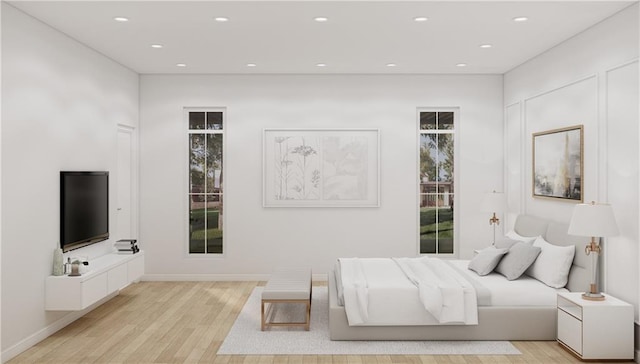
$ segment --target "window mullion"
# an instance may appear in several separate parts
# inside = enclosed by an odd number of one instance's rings
[[[202,134],[204,141],[204,163],[203,167],[204,177],[204,235],[204,248],[205,254],[208,254],[208,196],[209,198],[208,191],[208,141],[207,134],[206,132]],[[205,116],[205,127],[207,120]]]

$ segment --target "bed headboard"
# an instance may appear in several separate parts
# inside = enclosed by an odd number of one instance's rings
[[[590,277],[590,258],[584,253],[585,247],[591,240],[587,237],[580,237],[567,234],[568,224],[559,223],[543,219],[529,215],[518,215],[515,223],[514,230],[519,234],[523,236],[542,236],[550,243],[555,245],[564,246],[575,245],[576,251],[574,257],[573,264],[569,274],[569,279],[566,288],[572,291],[589,291]]]

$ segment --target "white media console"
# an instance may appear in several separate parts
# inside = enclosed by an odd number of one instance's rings
[[[144,251],[133,254],[108,254],[90,261],[87,272],[79,276],[50,276],[46,278],[46,288],[45,309],[52,311],[72,311],[81,310],[118,291],[131,283],[139,280],[144,273]]]

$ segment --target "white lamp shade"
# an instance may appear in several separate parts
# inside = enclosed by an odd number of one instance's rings
[[[607,204],[593,204],[579,204],[575,206],[568,230],[569,235],[596,237],[606,237],[618,235],[618,228],[611,205]]]
[[[499,192],[484,193],[481,203],[480,207],[482,212],[492,212],[499,213],[503,211],[504,207],[504,194]]]

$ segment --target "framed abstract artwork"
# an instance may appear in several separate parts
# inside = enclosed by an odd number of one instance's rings
[[[379,129],[263,129],[263,207],[379,207]]]
[[[548,198],[579,202],[583,202],[583,154],[583,125],[569,127],[541,132],[533,133],[533,197]]]

